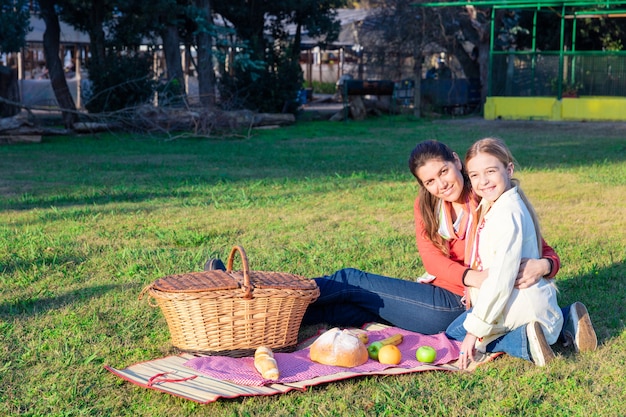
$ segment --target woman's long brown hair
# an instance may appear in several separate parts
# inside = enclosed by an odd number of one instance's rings
[[[448,146],[435,140],[428,140],[417,144],[411,153],[408,163],[410,171],[415,177],[420,185],[418,193],[419,201],[419,208],[424,224],[424,232],[426,237],[438,248],[445,254],[449,256],[449,248],[446,241],[439,233],[439,218],[436,209],[439,199],[426,190],[422,182],[417,174],[418,169],[425,165],[428,161],[433,160],[447,161],[454,163],[456,162],[455,154]],[[461,171],[464,181],[463,193],[462,197],[467,198],[471,192],[471,185],[465,167],[461,161],[462,166]]]

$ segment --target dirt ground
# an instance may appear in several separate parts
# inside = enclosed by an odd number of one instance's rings
[[[486,120],[480,116],[472,116],[470,117],[465,117],[441,119],[435,120],[434,123],[451,124],[459,124],[475,126],[496,127],[504,129],[508,128],[515,129],[538,129],[544,132],[549,131],[557,131],[561,132],[566,131],[594,133],[605,134],[609,136],[624,134],[624,139],[626,142],[626,122],[607,122],[565,121],[549,121],[527,120]]]
[[[451,124],[459,124],[489,129],[509,129],[530,130],[537,129],[544,133],[555,131],[561,132],[568,131],[578,134],[602,134],[610,137],[622,135],[626,142],[626,122],[556,121],[522,120],[485,120],[481,115],[469,115],[454,117],[434,113],[422,115],[425,119],[430,120],[434,123]],[[343,103],[338,101],[336,97],[328,95],[320,95],[315,100],[303,106],[303,112],[309,115],[298,119],[305,120],[326,120],[334,114],[343,110]]]

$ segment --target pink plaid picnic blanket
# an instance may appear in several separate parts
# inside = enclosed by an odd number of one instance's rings
[[[393,367],[409,369],[424,365],[416,359],[416,351],[420,346],[427,345],[433,347],[437,352],[437,357],[434,363],[428,365],[442,365],[458,359],[460,342],[450,340],[442,333],[435,335],[425,335],[393,327],[380,330],[368,331],[369,342],[383,339],[394,334],[400,333],[404,337],[403,341],[398,347],[402,353],[402,361],[397,365],[386,365],[370,359],[364,364],[357,367],[347,368],[325,365],[314,362],[309,359],[309,348],[304,349],[289,353],[276,352],[275,356],[281,376],[278,381],[265,380],[255,369],[253,357],[234,358],[223,356],[207,356],[197,357],[186,361],[183,365],[213,378],[232,382],[240,385],[255,386],[261,386],[274,383],[291,383],[310,379],[321,376],[333,375],[347,371],[361,373],[381,371]]]

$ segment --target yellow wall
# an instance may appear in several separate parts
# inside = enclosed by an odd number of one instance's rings
[[[560,101],[553,97],[488,97],[484,109],[484,118],[488,120],[500,119],[515,120],[546,120],[557,121],[561,120],[580,121],[626,121],[626,97],[594,97],[564,98]]]

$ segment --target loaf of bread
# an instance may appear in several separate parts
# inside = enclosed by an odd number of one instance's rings
[[[277,363],[275,359],[272,351],[269,347],[262,346],[256,349],[254,357],[254,365],[256,369],[263,377],[268,380],[278,380],[280,375]]]
[[[348,330],[341,330],[338,328],[334,328],[325,332],[317,338],[310,348],[310,360],[323,364],[350,368],[364,364],[368,359],[368,355],[367,348],[361,340]]]

